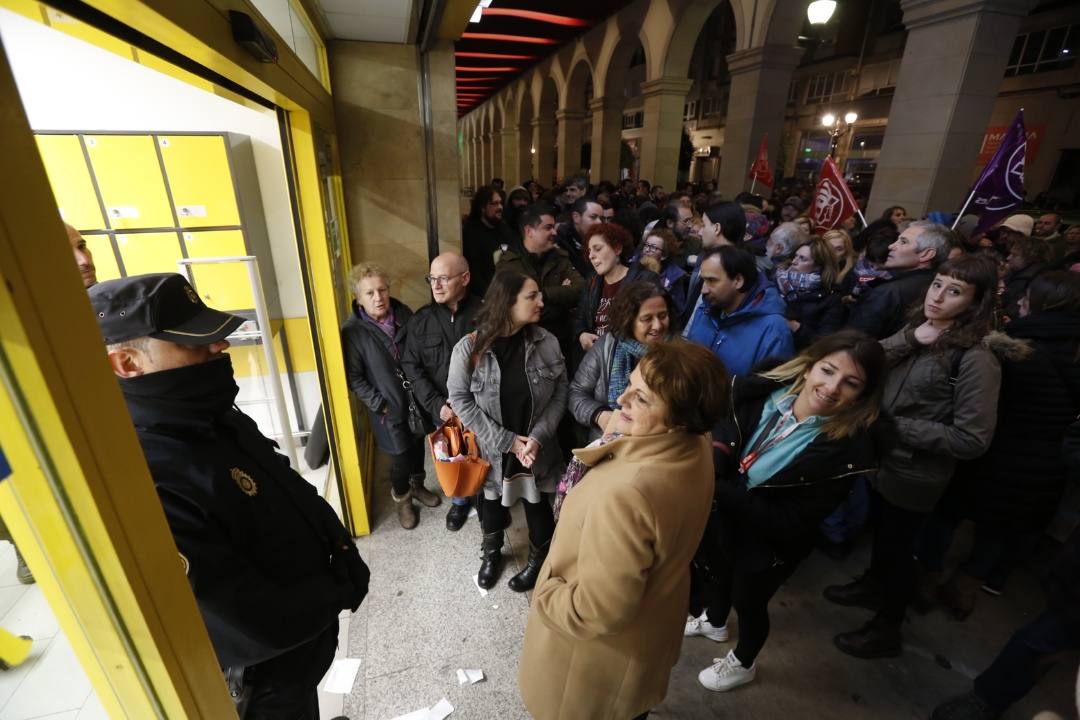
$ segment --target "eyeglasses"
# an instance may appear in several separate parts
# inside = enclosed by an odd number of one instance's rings
[[[431,285],[443,285],[455,278],[460,277],[466,273],[464,272],[449,276],[430,276],[432,275],[425,276],[425,280]]]
[[[642,246],[643,253],[661,255],[665,249],[664,246],[650,244],[648,242]]]

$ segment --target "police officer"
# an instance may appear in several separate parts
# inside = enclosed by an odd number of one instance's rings
[[[102,282],[88,292],[108,349],[108,360],[117,376],[186,572],[219,660],[243,718],[318,720],[317,685],[334,658],[341,609],[357,610],[367,591],[369,572],[336,514],[258,429],[254,421],[233,406],[238,390],[225,340],[245,319],[206,307],[184,277],[177,274],[149,274]]]

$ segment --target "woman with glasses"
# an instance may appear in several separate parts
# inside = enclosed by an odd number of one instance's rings
[[[377,448],[391,456],[390,480],[399,522],[404,529],[414,529],[418,523],[418,512],[412,501],[416,500],[428,507],[437,507],[442,499],[424,487],[425,472],[423,440],[410,432],[408,420],[409,402],[401,362],[406,336],[406,326],[413,314],[407,306],[390,296],[388,274],[378,265],[362,264],[354,267],[350,274],[350,284],[354,298],[352,314],[342,329],[342,342],[349,388],[368,409]]]
[[[657,274],[662,288],[668,293],[675,309],[674,319],[681,316],[686,308],[689,275],[678,263],[677,256],[680,244],[674,233],[666,228],[655,228],[648,233],[640,250],[639,262],[641,266]]]

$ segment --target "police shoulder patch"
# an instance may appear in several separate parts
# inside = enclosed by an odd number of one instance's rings
[[[249,496],[255,496],[258,491],[257,484],[250,475],[238,468],[234,467],[230,471],[231,478],[235,481],[242,492]]]

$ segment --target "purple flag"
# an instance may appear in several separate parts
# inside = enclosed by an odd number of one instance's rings
[[[1021,205],[1024,199],[1024,170],[1026,151],[1026,133],[1021,108],[1010,126],[998,148],[982,172],[973,189],[969,200],[970,208],[981,216],[975,232],[985,231]]]

